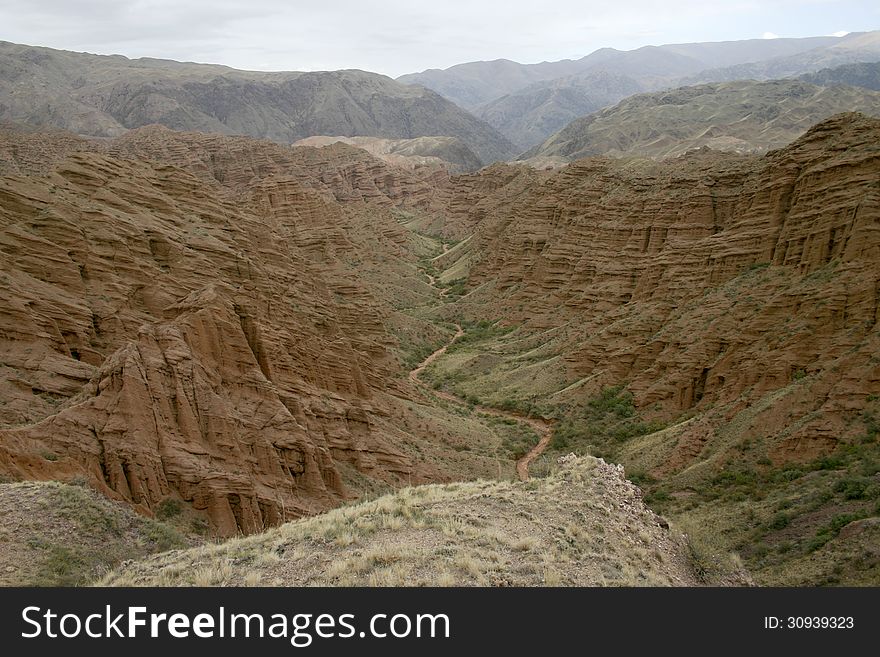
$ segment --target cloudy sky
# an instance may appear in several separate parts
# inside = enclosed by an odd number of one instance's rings
[[[880,29],[880,3],[876,0],[602,0],[503,0],[392,0],[374,3],[366,0],[81,0],[0,0],[0,40],[80,51],[216,63],[255,70],[317,70],[359,68],[395,76],[428,68],[443,68],[466,61],[506,58],[526,63],[580,57],[602,46],[629,49],[649,44],[740,39],[762,37],[798,37]]]

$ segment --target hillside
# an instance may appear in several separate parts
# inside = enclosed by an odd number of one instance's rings
[[[576,120],[543,143],[522,155],[521,159],[554,157],[572,160],[593,155],[632,156],[658,158],[677,156],[695,148],[707,147],[717,150],[745,153],[768,151],[788,144],[815,123],[842,111],[860,111],[873,116],[880,115],[880,96],[877,92],[855,87],[821,87],[795,80],[776,80],[765,82],[741,81],[684,87],[668,91],[636,95],[606,109]]]
[[[113,502],[85,487],[65,485],[53,482],[0,483],[0,513],[3,523],[0,533],[0,586],[41,586],[86,585],[126,560],[138,558],[157,552],[190,547],[195,542],[171,524],[139,516],[125,505]],[[183,512],[172,504],[162,506],[161,516],[179,521]],[[205,530],[203,526],[186,526],[191,533]]]
[[[600,109],[643,90],[642,86],[630,77],[599,70],[575,76],[560,78],[547,82],[536,83],[522,89],[489,102],[475,109],[477,116],[494,126],[509,139],[524,150],[539,144],[575,119]]]
[[[861,87],[880,92],[880,62],[861,62],[853,64],[847,64],[831,68],[826,68],[813,73],[801,75],[800,79],[806,82],[822,86],[840,85]]]
[[[121,56],[101,56],[0,42],[0,119],[41,127],[60,128],[82,135],[108,137],[122,135],[126,130],[157,123],[173,129],[259,137],[286,144],[313,135],[369,136],[391,138],[410,138],[439,135],[459,138],[486,163],[508,158],[515,149],[497,131],[432,91],[395,82],[386,76],[354,70],[310,73],[265,73],[235,70],[227,67],[149,59],[130,60]]]
[[[374,501],[339,509],[319,517],[299,521],[257,536],[230,541],[220,545],[161,555],[124,566],[104,579],[101,584],[123,586],[240,585],[307,586],[456,586],[467,585],[490,586],[682,586],[699,584],[686,544],[644,505],[637,490],[616,467],[589,457],[564,465],[556,475],[526,484],[483,481],[406,489]]]

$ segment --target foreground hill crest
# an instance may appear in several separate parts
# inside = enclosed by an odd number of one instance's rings
[[[372,585],[384,586],[467,585],[498,586],[699,585],[685,541],[642,504],[640,491],[623,477],[622,469],[590,457],[567,461],[555,475],[528,483],[478,481],[404,489],[392,495],[283,526],[271,532],[218,545],[161,555],[123,567],[103,580],[102,584],[129,586],[240,585],[306,586],[311,585]]]

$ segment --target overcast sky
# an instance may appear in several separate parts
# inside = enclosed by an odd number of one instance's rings
[[[880,0],[607,0],[599,2],[579,0],[434,0],[430,3],[413,0],[370,2],[366,0],[51,0],[0,0],[0,40],[103,54],[121,54],[131,57],[147,56],[224,64],[238,68],[262,70],[317,70],[359,68],[395,76],[428,68],[443,68],[466,61],[506,58],[525,63],[581,57],[602,46],[629,49],[651,44],[742,39],[766,36],[797,37],[880,29]]]

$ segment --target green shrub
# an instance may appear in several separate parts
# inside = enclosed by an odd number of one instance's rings
[[[838,455],[834,455],[821,458],[811,464],[811,470],[834,470],[842,468],[845,464],[845,463],[842,457]]]
[[[818,530],[815,537],[807,545],[807,551],[812,552],[822,547],[838,535],[841,529],[850,523],[864,517],[863,515],[855,513],[848,513],[846,514],[841,514],[833,518],[831,522],[826,526]]]
[[[788,467],[782,470],[774,472],[770,477],[771,481],[778,483],[793,481],[801,477],[805,474],[799,467]]]
[[[788,515],[784,513],[777,513],[769,523],[768,525],[769,529],[777,531],[781,530],[787,527],[790,523],[790,519]]]
[[[181,514],[183,510],[183,506],[180,500],[171,497],[163,499],[156,507],[155,512],[156,517],[163,520],[175,517]]]
[[[726,470],[716,475],[712,481],[713,485],[724,486],[732,485],[737,486],[753,486],[757,481],[757,476],[755,472],[747,470],[740,469],[738,470]]]
[[[835,517],[831,522],[828,529],[835,537],[842,528],[854,521],[861,519],[861,515],[853,513],[846,514],[842,514]]]
[[[603,388],[599,395],[588,402],[589,407],[595,414],[613,414],[620,418],[627,418],[632,417],[635,413],[632,394],[624,389],[623,385]]]
[[[646,495],[645,498],[646,503],[650,505],[667,502],[672,499],[668,492],[664,490],[660,489]]]
[[[871,482],[865,479],[848,478],[839,480],[834,488],[835,492],[842,493],[845,500],[857,500],[865,498],[865,494]]]
[[[868,411],[864,411],[862,415],[862,420],[865,426],[868,437],[876,437],[880,432],[880,422],[872,412]]]
[[[642,471],[635,471],[627,473],[628,479],[638,486],[642,486],[656,483],[657,479],[649,474]]]

